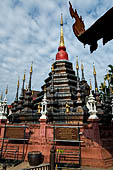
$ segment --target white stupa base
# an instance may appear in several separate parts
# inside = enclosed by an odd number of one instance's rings
[[[45,114],[41,114],[43,115],[39,118],[42,119],[47,119],[47,116]]]
[[[1,117],[0,115],[0,120],[7,120],[7,117],[3,115]]]
[[[91,115],[90,115],[88,119],[94,119],[98,120],[99,119],[97,115],[95,114]]]

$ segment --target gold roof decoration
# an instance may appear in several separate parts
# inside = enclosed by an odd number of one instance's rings
[[[66,107],[65,105],[66,109],[66,113],[69,113],[70,111],[70,107],[68,103],[66,101]]]

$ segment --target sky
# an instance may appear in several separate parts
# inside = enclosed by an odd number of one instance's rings
[[[3,91],[3,95],[8,84],[8,96],[7,94],[8,104],[15,100],[18,76],[20,77],[20,90],[21,92],[23,74],[26,69],[26,84],[28,84],[30,67],[33,61],[32,87],[32,89],[36,90],[40,90],[51,69],[51,65],[55,60],[56,55],[58,51],[59,44],[60,38],[60,21],[61,13],[63,13],[63,18],[64,24],[63,28],[64,34],[64,40],[67,52],[69,57],[69,61],[73,63],[73,68],[75,71],[76,59],[78,55],[79,65],[81,65],[81,59],[84,65],[84,69],[85,77],[88,83],[90,78],[92,80],[92,84],[94,83],[93,72],[93,61],[95,64],[97,75],[98,87],[102,81],[103,83],[104,75],[106,74],[107,70],[109,64],[113,64],[113,40],[109,42],[103,47],[102,40],[98,40],[98,49],[91,54],[90,55],[90,50],[88,45],[84,48],[83,44],[77,40],[73,32],[72,27],[74,21],[71,17],[69,11],[69,0],[4,0],[0,0],[0,95]],[[70,0],[74,9],[77,9],[79,15],[81,15],[84,21],[86,30],[89,27],[101,16],[109,9],[113,6],[113,0]]]

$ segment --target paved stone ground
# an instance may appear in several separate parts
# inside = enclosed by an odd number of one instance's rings
[[[7,167],[7,170],[17,170],[25,168],[29,168],[30,167],[28,162],[24,162],[14,167]],[[106,168],[98,168],[86,167],[82,167],[82,170],[113,170],[113,167],[105,169]],[[0,166],[0,170],[3,170],[2,166]]]
[[[86,167],[82,167],[82,170],[113,170],[113,167],[105,169],[106,168],[96,168]]]

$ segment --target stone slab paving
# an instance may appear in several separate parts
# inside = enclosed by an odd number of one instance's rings
[[[17,170],[27,168],[31,167],[30,166],[28,162],[23,162],[18,165],[14,167],[10,167],[6,169],[8,170]]]
[[[113,167],[109,168],[98,168],[86,167],[82,167],[82,170],[113,170]]]
[[[22,162],[22,163],[14,167],[7,167],[7,170],[19,170],[20,169],[29,168],[30,166],[28,162]],[[103,168],[98,168],[86,167],[82,167],[82,170],[113,170],[113,167],[109,168],[105,168],[107,169]],[[0,170],[4,170],[3,169],[0,165]]]

